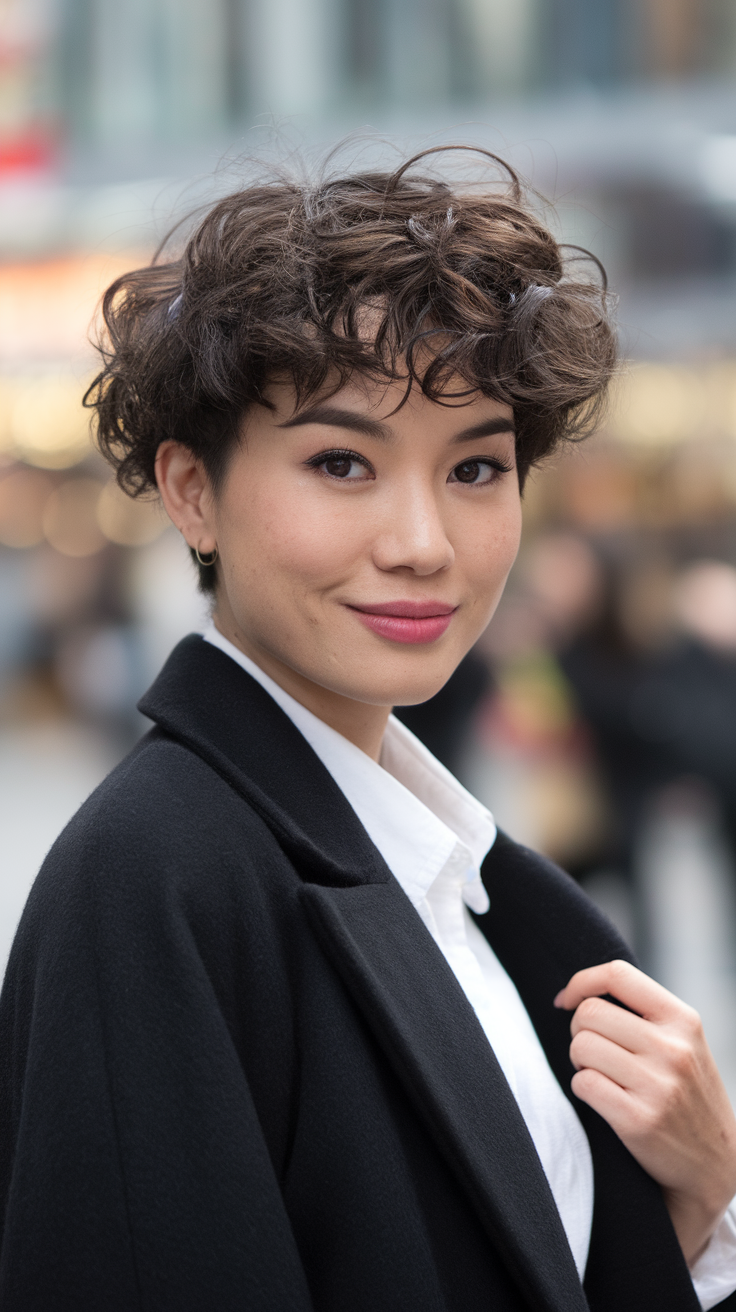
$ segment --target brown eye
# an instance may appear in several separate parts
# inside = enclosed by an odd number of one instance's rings
[[[362,482],[370,480],[375,476],[371,467],[365,459],[357,454],[348,450],[337,450],[312,457],[307,463],[312,468],[331,478],[346,482]]]
[[[448,479],[450,483],[457,482],[467,485],[481,486],[493,483],[501,473],[508,472],[508,468],[497,460],[483,459],[474,459],[462,463],[454,467]]]
[[[482,467],[478,461],[468,461],[455,467],[454,474],[457,481],[464,483],[473,483],[477,481]]]
[[[354,463],[348,456],[334,456],[324,460],[323,467],[327,473],[334,477],[340,478],[344,478],[348,477],[351,471],[351,467]]]

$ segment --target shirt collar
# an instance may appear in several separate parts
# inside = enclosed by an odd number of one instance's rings
[[[393,715],[389,717],[379,764],[297,701],[210,623],[202,637],[232,658],[268,692],[303,735],[341,789],[381,855],[415,907],[420,905],[432,883],[460,845],[467,855],[466,901],[477,911],[488,910],[488,901],[477,870],[496,838],[496,827],[491,815]]]

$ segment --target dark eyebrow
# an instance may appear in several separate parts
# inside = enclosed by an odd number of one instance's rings
[[[503,417],[495,417],[481,422],[458,433],[451,439],[454,444],[470,441],[502,433],[509,433],[515,436],[515,427],[512,419]]]
[[[304,410],[278,426],[282,428],[292,428],[313,423],[341,428],[380,440],[390,440],[392,436],[390,428],[379,421],[353,411],[324,404],[319,404]],[[454,444],[466,442],[501,433],[515,433],[513,420],[503,417],[492,417],[457,433],[450,441]]]
[[[303,410],[277,427],[290,428],[314,423],[336,427],[360,433],[365,436],[381,440],[390,440],[392,435],[390,429],[379,421],[349,410],[322,404]]]

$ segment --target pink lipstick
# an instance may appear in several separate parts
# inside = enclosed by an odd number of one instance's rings
[[[431,600],[426,602],[400,601],[350,607],[364,624],[380,636],[402,643],[422,644],[434,641],[445,633],[457,607]]]

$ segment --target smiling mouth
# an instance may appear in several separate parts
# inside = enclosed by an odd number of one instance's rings
[[[368,605],[351,605],[347,608],[352,610],[364,625],[380,636],[395,642],[417,644],[433,642],[445,633],[458,607],[435,601],[418,602],[409,600]]]

